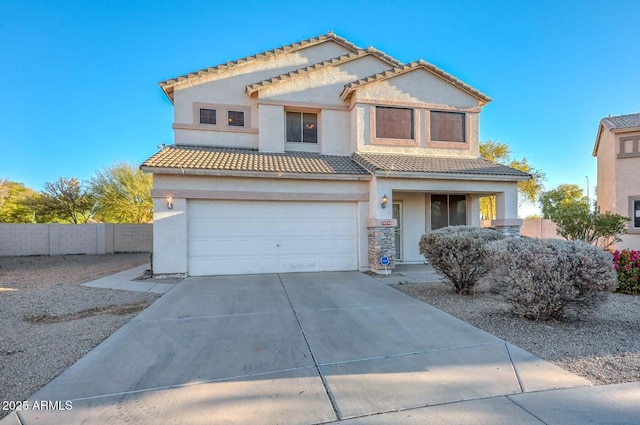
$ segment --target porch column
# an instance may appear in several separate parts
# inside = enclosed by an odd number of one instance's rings
[[[367,223],[368,235],[368,247],[369,269],[373,272],[380,273],[385,270],[385,266],[381,264],[381,258],[385,256],[389,258],[389,264],[386,266],[387,270],[394,270],[396,260],[395,255],[396,251],[395,246],[395,228],[397,225],[397,220],[393,219],[369,219]]]
[[[517,217],[518,205],[517,184],[514,183],[506,192],[496,193],[496,219],[491,221],[491,226],[497,230],[508,236],[520,237],[520,228],[522,225],[523,221]]]
[[[368,256],[369,270],[378,273],[383,273],[386,267],[381,264],[381,257],[388,257],[390,263],[386,266],[388,270],[392,270],[395,266],[395,228],[398,222],[392,218],[392,187],[387,182],[378,180],[378,178],[374,176],[370,182],[369,193],[369,219],[367,220],[368,240]],[[382,206],[382,200],[386,195],[386,204]]]

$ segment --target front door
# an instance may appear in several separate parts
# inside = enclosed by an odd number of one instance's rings
[[[394,202],[392,205],[392,218],[397,220],[397,225],[395,228],[395,257],[396,261],[402,261],[402,204],[398,202]]]

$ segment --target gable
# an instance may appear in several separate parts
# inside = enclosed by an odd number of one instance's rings
[[[174,90],[204,83],[213,80],[226,78],[230,75],[253,73],[263,71],[261,75],[256,75],[254,81],[266,78],[320,62],[329,58],[356,52],[359,48],[346,40],[332,33],[305,40],[278,48],[242,58],[197,71],[158,83],[169,99],[174,102]]]
[[[461,108],[469,108],[482,106],[478,98],[459,88],[442,78],[424,69],[418,68],[412,71],[378,81],[374,81],[357,89],[356,95],[358,100],[377,100],[382,99],[405,102],[412,102],[454,106]]]
[[[340,96],[345,100],[349,99],[356,94],[359,99],[381,99],[377,96],[387,96],[382,98],[406,101],[414,101],[432,103],[439,99],[450,99],[442,105],[465,107],[481,107],[490,102],[491,98],[458,79],[452,75],[425,61],[419,60],[362,79],[346,85]],[[420,75],[414,81],[410,76],[397,80],[406,74]],[[396,80],[400,83],[390,83],[389,80]],[[447,98],[447,94],[452,97]]]
[[[297,102],[308,102],[312,99],[313,103],[328,104],[344,104],[340,97],[340,93],[346,84],[373,73],[381,72],[389,68],[389,63],[381,58],[371,54],[357,55],[349,60],[326,66],[321,69],[298,73],[290,73],[286,75],[296,74],[263,86],[258,92],[259,99],[267,99]]]
[[[427,103],[449,105],[463,108],[478,107],[479,103],[478,99],[461,90],[442,79],[424,70],[417,70],[385,81],[377,82],[362,88],[358,93],[358,98],[367,99],[392,99],[397,101]]]

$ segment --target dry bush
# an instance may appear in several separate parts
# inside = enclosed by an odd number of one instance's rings
[[[489,242],[499,240],[505,237],[501,232],[490,229],[462,226],[452,226],[433,231],[422,236],[419,246],[421,254],[425,256],[436,270],[444,275],[457,293],[466,294],[472,294],[479,279],[488,272],[484,262],[480,248]]]
[[[509,238],[488,244],[482,248],[486,263],[491,271],[492,289],[506,298],[511,304],[514,312],[532,320],[562,319],[569,313],[580,314],[598,306],[605,301],[609,291],[616,286],[616,274],[612,264],[612,254],[584,242],[574,241],[525,239]]]

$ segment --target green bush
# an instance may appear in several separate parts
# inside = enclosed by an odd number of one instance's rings
[[[483,247],[484,258],[491,272],[492,289],[506,298],[511,304],[513,311],[529,319],[536,320],[563,319],[571,310],[576,314],[585,313],[598,306],[605,301],[609,291],[615,287],[616,275],[612,263],[612,255],[606,251],[583,242],[558,240],[520,239],[509,238],[491,243]]]
[[[640,251],[636,251],[626,249],[621,251],[615,251],[613,255],[614,268],[617,272],[617,279],[618,285],[616,291],[631,294],[640,294]]]
[[[444,275],[457,293],[466,294],[472,294],[479,279],[488,272],[483,259],[480,248],[488,242],[499,240],[505,237],[502,233],[491,229],[486,229],[464,226],[452,226],[433,231],[422,236],[419,246],[420,251],[436,270]]]

